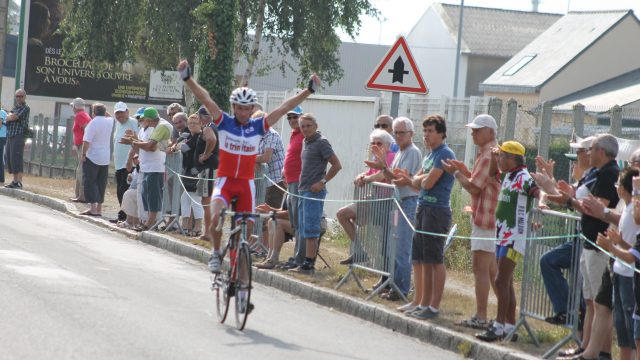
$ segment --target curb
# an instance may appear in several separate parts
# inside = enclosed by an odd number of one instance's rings
[[[259,270],[253,267],[253,279],[260,284],[271,287],[315,303],[361,319],[414,338],[437,347],[454,352],[466,357],[482,360],[498,359],[507,360],[528,360],[539,358],[529,354],[497,345],[482,342],[469,335],[459,333],[447,328],[436,326],[430,323],[409,318],[391,310],[336,291],[300,281],[276,272]],[[145,231],[140,233],[114,226],[104,220],[78,215],[65,201],[17,189],[0,188],[0,194],[47,207],[90,222],[150,245],[193,260],[206,264],[209,257],[209,251],[195,245],[182,242],[164,234]]]

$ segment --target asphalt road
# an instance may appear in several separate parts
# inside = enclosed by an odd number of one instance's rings
[[[303,359],[460,359],[457,355],[392,332],[377,326],[294,297],[282,292],[256,284],[252,296],[257,309],[250,315],[245,332],[235,331],[232,317],[230,326],[217,323],[212,293],[209,289],[210,277],[204,265],[179,257],[52,210],[0,195],[0,211],[2,222],[0,233],[0,359]]]

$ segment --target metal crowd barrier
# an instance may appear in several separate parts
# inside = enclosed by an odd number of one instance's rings
[[[397,292],[401,293],[394,281],[397,227],[400,221],[404,221],[395,201],[394,186],[387,184],[375,182],[359,187],[355,187],[354,194],[354,200],[371,200],[369,201],[356,202],[356,229],[355,238],[351,245],[350,253],[353,257],[353,262],[344,278],[334,287],[338,289],[348,281],[351,276],[365,293],[367,291],[362,285],[355,271],[359,269],[387,277],[385,283],[373,291],[366,299],[370,299],[387,286],[394,288]]]
[[[256,206],[266,202],[266,188],[272,184],[264,177],[268,172],[268,168],[267,164],[257,164],[254,175],[255,177],[254,181],[255,189],[255,202]],[[258,239],[251,245],[251,249],[255,251],[267,253],[269,249],[262,241],[262,231],[263,221],[267,221],[259,217],[255,220],[255,224],[253,228],[253,235]]]
[[[175,228],[184,234],[179,217],[180,217],[180,202],[181,196],[184,191],[180,177],[176,174],[182,173],[182,159],[183,157],[181,152],[177,152],[167,154],[165,164],[165,177],[164,182],[162,208],[161,215],[156,223],[150,230],[160,230],[165,232]],[[161,229],[160,225],[164,225]]]
[[[568,283],[569,289],[566,328],[571,330],[569,334],[551,347],[542,357],[548,358],[573,339],[578,345],[582,344],[578,335],[579,314],[581,299],[581,276],[579,270],[579,263],[582,246],[582,239],[571,236],[577,233],[577,226],[581,218],[575,215],[548,210],[533,209],[530,216],[530,226],[529,237],[537,237],[556,236],[562,234],[567,234],[566,238],[527,241],[524,257],[523,278],[521,286],[521,293],[520,316],[516,324],[515,329],[509,336],[515,333],[523,325],[536,345],[540,344],[527,320],[529,318],[542,320],[555,314],[542,278],[540,266],[540,258],[548,251],[569,241],[574,241],[571,263],[570,268],[562,272]]]

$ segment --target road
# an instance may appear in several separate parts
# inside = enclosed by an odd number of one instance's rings
[[[428,345],[377,326],[261,285],[256,285],[252,294],[256,309],[250,316],[245,332],[236,331],[232,325],[222,325],[217,322],[212,294],[209,288],[210,278],[204,265],[160,250],[91,224],[51,210],[0,195],[0,212],[2,216],[2,229],[0,233],[0,310],[2,314],[0,329],[0,359],[296,359],[459,359],[458,355]]]

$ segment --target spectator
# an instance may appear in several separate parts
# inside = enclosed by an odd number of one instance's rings
[[[74,113],[73,132],[73,151],[77,157],[76,177],[75,188],[75,196],[69,200],[76,202],[85,202],[83,179],[83,163],[82,159],[83,149],[83,140],[85,129],[91,120],[90,116],[85,112],[85,101],[81,98],[75,98],[70,104],[72,107]]]
[[[591,341],[597,341],[602,346],[595,346],[610,354],[611,326],[606,320],[601,322],[602,327],[598,326],[597,336],[592,336],[592,327],[597,325],[598,313],[603,317],[611,318],[611,282],[603,282],[605,270],[607,266],[608,257],[594,246],[598,234],[607,231],[608,223],[592,216],[583,206],[588,197],[578,201],[580,187],[574,192],[570,185],[564,182],[558,182],[559,194],[554,194],[555,189],[545,189],[549,194],[547,198],[560,204],[565,204],[581,213],[581,225],[582,233],[586,238],[580,260],[580,270],[583,277],[583,295],[586,305],[586,311],[584,320],[582,346],[588,348]],[[615,208],[619,200],[615,187],[619,172],[618,166],[615,160],[618,152],[618,144],[616,138],[608,134],[600,134],[593,140],[590,150],[590,165],[596,169],[587,175],[583,185],[585,190],[607,207],[604,211],[607,217],[611,209]]]
[[[381,115],[376,118],[374,126],[374,129],[380,129],[385,131],[391,135],[393,131],[392,126],[393,119],[391,116],[387,115]],[[390,149],[394,154],[398,152],[399,148],[395,141],[391,145]]]
[[[275,211],[277,222],[269,219],[267,223],[267,235],[269,243],[269,251],[266,258],[263,262],[257,263],[256,267],[260,269],[273,269],[279,266],[279,255],[284,242],[292,239],[294,235],[294,230],[289,218],[289,213],[287,207],[288,202],[285,195],[282,208],[273,208],[266,204],[257,205],[256,210],[265,213]]]
[[[286,270],[298,267],[304,262],[304,258],[306,254],[306,243],[300,236],[298,232],[298,205],[299,185],[301,169],[301,158],[304,136],[299,127],[299,118],[303,111],[302,107],[297,106],[287,113],[287,119],[291,129],[291,133],[288,146],[286,152],[283,168],[283,174],[287,187],[287,191],[291,196],[287,196],[288,202],[287,206],[290,220],[293,227],[295,235],[295,241],[294,256],[281,266]]]
[[[483,333],[475,334],[478,339],[489,342],[502,339],[515,330],[516,312],[516,298],[513,283],[513,275],[516,267],[523,259],[526,245],[525,241],[528,231],[527,223],[534,198],[539,197],[540,190],[526,168],[525,161],[525,147],[516,141],[505,141],[496,152],[497,158],[497,165],[501,173],[501,185],[496,212],[497,242],[496,246],[497,270],[496,282],[497,304],[497,316],[492,326]]]
[[[425,118],[423,122],[423,139],[426,147],[430,149],[430,154],[424,158],[420,172],[410,180],[413,188],[420,191],[416,221],[416,230],[443,235],[439,236],[415,233],[413,239],[412,254],[415,291],[413,302],[398,308],[410,316],[419,319],[428,319],[437,317],[444,289],[446,277],[446,269],[444,265],[444,247],[447,234],[451,225],[452,216],[450,200],[454,180],[453,176],[442,169],[442,161],[455,159],[455,155],[445,142],[446,136],[446,121],[441,115],[433,115]]]
[[[127,169],[128,154],[131,148],[130,145],[121,144],[119,140],[124,136],[127,131],[134,132],[138,130],[138,125],[137,121],[129,116],[129,111],[127,105],[123,102],[117,102],[114,107],[114,114],[116,119],[114,137],[114,162],[116,185],[116,193],[119,204],[122,205],[123,197],[130,185],[128,179],[129,172]],[[109,220],[114,223],[126,220],[126,213],[120,209],[117,219]]]
[[[205,107],[201,106],[198,111],[198,115],[200,119],[202,127],[202,138],[206,143],[205,151],[199,156],[198,160],[199,164],[205,165],[207,170],[205,176],[207,180],[204,183],[203,193],[201,199],[204,210],[204,233],[199,239],[212,242],[211,223],[212,218],[211,207],[211,199],[214,187],[214,181],[219,163],[219,156],[218,129],[211,116]]]
[[[81,215],[98,216],[102,216],[102,205],[107,183],[108,171],[110,160],[110,149],[111,135],[114,125],[114,120],[107,114],[105,105],[100,103],[94,103],[93,110],[94,118],[85,129],[83,140],[82,152],[83,172],[83,180],[85,199],[90,206],[90,208],[80,213]]]
[[[171,103],[167,108],[167,118],[175,127],[175,123],[173,123],[173,119],[176,114],[181,112],[185,112],[184,107],[181,105],[177,103]],[[186,118],[185,121],[186,123]]]
[[[262,138],[259,144],[258,151],[258,155],[256,158],[256,167],[266,163],[268,167],[267,175],[269,179],[267,185],[265,199],[267,205],[274,208],[281,208],[285,185],[283,179],[284,155],[284,148],[281,137],[273,128],[269,129]]]
[[[4,184],[5,180],[4,165],[4,152],[5,146],[7,139],[7,134],[6,121],[7,113],[4,109],[0,108],[0,184]]]
[[[382,293],[382,298],[392,301],[398,301],[403,296],[406,300],[411,284],[411,246],[413,234],[412,226],[415,220],[418,192],[412,187],[410,178],[417,174],[420,170],[421,160],[421,153],[412,140],[414,129],[413,122],[407,117],[398,117],[392,122],[393,133],[399,149],[390,168],[385,163],[386,154],[380,147],[374,150],[375,160],[367,163],[370,167],[380,169],[387,180],[392,182],[400,199],[400,206],[402,211],[411,223],[402,217],[396,229],[396,244],[395,275],[394,282],[401,294],[392,289]],[[381,286],[387,280],[383,278],[373,288]]]
[[[494,287],[494,281],[496,273],[496,263],[494,258],[495,246],[493,241],[482,240],[486,238],[495,238],[496,232],[495,209],[496,209],[500,184],[497,180],[497,168],[492,162],[491,149],[497,146],[496,137],[497,124],[492,116],[484,114],[478,116],[470,123],[465,125],[471,129],[474,144],[478,146],[478,150],[472,171],[469,171],[462,161],[454,160],[445,162],[443,168],[449,173],[453,174],[463,188],[471,194],[472,241],[471,239],[472,263],[475,282],[476,308],[476,314],[458,323],[460,325],[478,329],[484,329],[488,326],[487,313],[488,296],[490,287]]]
[[[198,185],[206,181],[205,175],[206,171],[206,167],[198,164],[198,157],[205,151],[206,143],[202,137],[202,128],[199,116],[193,113],[188,120],[188,128],[190,135],[187,140],[178,144],[183,155],[183,173],[186,177],[182,178],[183,184],[185,190],[182,194],[181,201],[182,229],[190,236],[201,236],[202,221],[204,213],[200,198],[203,194],[201,185],[199,193],[197,195]],[[194,220],[193,227],[191,221],[191,216],[192,212]]]
[[[127,181],[130,186],[124,193],[120,211],[124,212],[126,216],[124,221],[117,223],[120,228],[133,229],[140,225],[140,211],[139,206],[142,201],[138,201],[139,195],[139,186],[140,188],[142,179],[139,175],[139,165],[138,156],[136,153],[132,160],[133,167],[132,172],[127,175]]]
[[[321,222],[325,197],[327,193],[326,188],[326,183],[335,177],[342,167],[338,158],[327,139],[322,136],[318,130],[318,125],[314,115],[306,113],[299,118],[299,126],[304,136],[304,144],[301,156],[302,166],[299,185],[298,220],[300,237],[306,242],[306,253],[304,262],[298,267],[290,270],[306,274],[313,273],[318,249],[318,243],[321,231]],[[327,164],[331,165],[327,172]]]
[[[152,107],[146,107],[141,118],[148,122],[150,128],[154,129],[147,138],[147,132],[143,133],[143,137],[139,139],[131,139],[124,137],[121,141],[132,144],[132,151],[139,151],[140,167],[142,174],[143,172],[142,201],[144,210],[148,212],[148,219],[145,223],[136,228],[136,231],[143,231],[148,230],[156,223],[158,212],[162,211],[163,185],[163,181],[165,170],[166,149],[169,141],[171,132],[173,128],[169,122],[160,118],[156,109]]]
[[[182,112],[177,112],[170,119],[173,125],[173,129],[171,134],[171,138],[168,145],[172,148],[181,138],[181,134],[184,133],[189,134],[190,132],[187,126],[188,117],[186,113]],[[173,151],[176,149],[172,149],[168,151]]]
[[[355,242],[356,229],[357,203],[351,203],[338,210],[336,217],[338,221],[345,231],[347,235],[352,242],[351,253],[349,257],[340,261],[340,264],[347,265],[353,263],[355,254],[357,259],[363,259],[364,252],[359,243]],[[386,131],[381,129],[374,129],[369,136],[370,140],[370,150],[374,147],[381,147],[386,154],[386,164],[390,167],[396,154],[390,150],[391,145],[395,143],[392,136]],[[370,168],[369,170],[357,175],[354,181],[354,185],[360,187],[372,182],[385,182],[386,180],[380,169]]]
[[[565,325],[567,318],[567,306],[569,294],[569,289],[567,281],[563,275],[563,269],[569,269],[571,265],[571,260],[576,239],[574,238],[569,241],[550,250],[540,258],[540,267],[543,280],[554,310],[554,315],[545,319],[548,323],[559,325]],[[588,174],[590,168],[588,152],[594,137],[588,137],[576,143],[572,143],[569,145],[577,151],[577,162],[573,167],[572,176],[577,182],[574,186],[581,189],[587,177],[582,175]],[[576,194],[578,200],[582,200],[588,193],[587,187],[583,187],[587,191],[582,191]],[[547,171],[547,176],[553,176],[553,171]],[[541,163],[542,167],[544,168],[545,163]]]
[[[25,132],[29,131],[29,121],[30,109],[26,102],[26,92],[22,89],[18,89],[15,93],[15,103],[14,107],[7,116],[5,121],[7,129],[6,156],[6,163],[8,171],[13,177],[12,183],[5,185],[5,188],[22,189],[22,180],[24,160],[23,160],[25,137]]]

